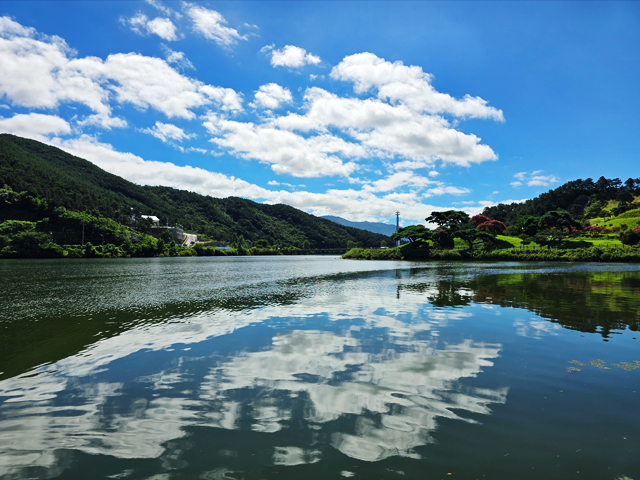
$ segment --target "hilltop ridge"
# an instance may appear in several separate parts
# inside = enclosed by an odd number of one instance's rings
[[[6,134],[0,134],[0,187],[5,185],[17,192],[26,191],[32,196],[46,200],[51,208],[62,207],[72,211],[89,213],[123,223],[133,216],[152,215],[159,217],[162,224],[168,223],[201,233],[214,240],[233,242],[241,240],[250,244],[260,240],[269,244],[287,247],[342,248],[356,244],[365,247],[379,247],[382,241],[390,241],[387,236],[337,224],[283,204],[268,205],[237,197],[218,198],[163,186],[140,186],[105,171],[88,161],[72,155],[60,149],[37,141]],[[37,212],[18,211],[0,206],[0,222],[7,220],[38,220]]]

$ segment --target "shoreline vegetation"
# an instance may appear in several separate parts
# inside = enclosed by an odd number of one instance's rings
[[[481,215],[470,217],[464,212],[452,210],[433,213],[425,219],[427,223],[439,225],[433,231],[421,225],[410,225],[402,228],[392,235],[392,239],[403,244],[390,249],[352,249],[343,255],[343,259],[398,260],[456,260],[602,262],[629,262],[640,263],[640,226],[632,224],[632,229],[626,223],[623,228],[615,226],[607,227],[580,223],[566,210],[559,209],[550,211],[539,217],[527,215],[519,218],[518,223],[507,227],[504,222]],[[628,213],[636,211],[627,209]]]
[[[548,261],[571,262],[617,262],[640,263],[640,248],[636,246],[619,245],[605,246],[597,246],[571,249],[565,248],[518,247],[489,250],[474,250],[459,248],[444,250],[429,248],[416,248],[409,243],[401,246],[385,249],[354,248],[342,255],[342,259],[361,260],[408,260],[441,261],[445,260],[476,261]]]
[[[36,141],[0,133],[0,258],[88,258],[340,254],[347,259],[561,261],[640,262],[640,178],[619,179],[575,180],[525,202],[495,205],[472,217],[460,210],[431,212],[424,225],[408,225],[389,236],[341,225],[283,204],[266,205],[235,197],[220,198],[164,187],[140,186],[104,171],[92,163]],[[395,241],[406,245],[387,249]]]

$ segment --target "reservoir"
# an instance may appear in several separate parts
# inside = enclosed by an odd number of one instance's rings
[[[493,263],[345,261],[337,257],[293,256],[289,257],[211,257],[99,260],[5,260],[0,263],[0,478],[13,479],[295,479],[595,479],[640,478],[640,266],[631,264]]]

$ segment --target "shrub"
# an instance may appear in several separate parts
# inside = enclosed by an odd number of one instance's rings
[[[625,233],[620,234],[620,241],[625,245],[629,245],[631,246],[640,244],[640,231],[636,231],[636,229],[633,230],[624,232]]]

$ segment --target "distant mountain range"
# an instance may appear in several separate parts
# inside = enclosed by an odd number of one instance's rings
[[[391,224],[380,223],[372,222],[355,222],[349,221],[343,218],[335,216],[324,216],[320,217],[339,224],[345,226],[356,228],[384,235],[389,236],[396,231],[396,226]]]

